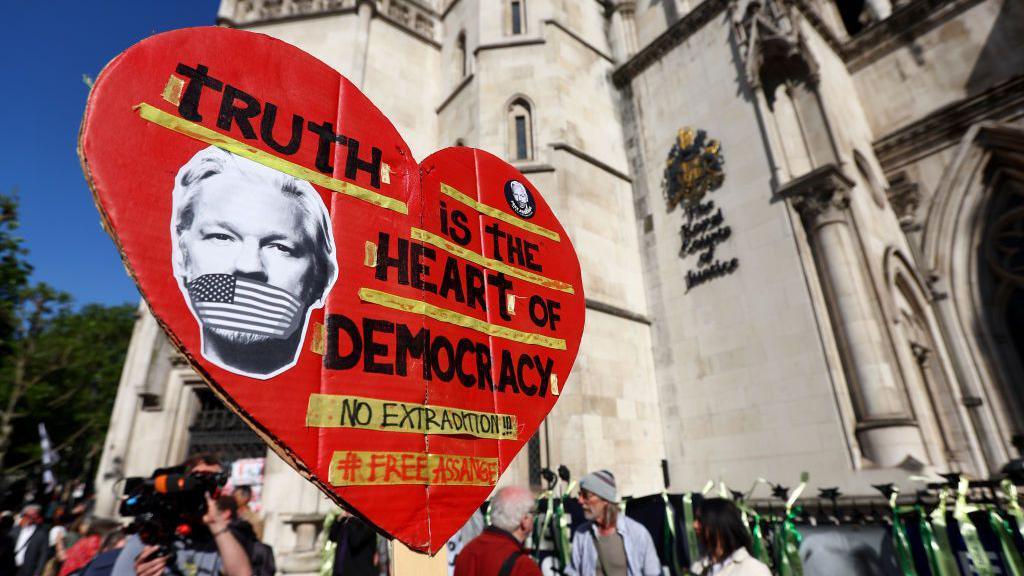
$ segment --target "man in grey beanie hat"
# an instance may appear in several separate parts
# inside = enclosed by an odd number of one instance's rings
[[[661,566],[651,536],[642,525],[619,512],[617,487],[614,475],[609,470],[597,470],[580,479],[578,500],[588,521],[577,529],[572,539],[572,552],[567,574],[574,576],[657,576],[661,574]]]
[[[580,488],[598,496],[608,502],[617,504],[619,502],[617,492],[616,482],[613,474],[607,470],[597,470],[599,471],[589,473],[580,480]]]

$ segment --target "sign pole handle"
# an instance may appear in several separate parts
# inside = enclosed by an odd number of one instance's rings
[[[448,576],[447,555],[447,546],[442,547],[436,555],[432,557],[413,551],[397,540],[393,540],[393,567],[392,576]]]

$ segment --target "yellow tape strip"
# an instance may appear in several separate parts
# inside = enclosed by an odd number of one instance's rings
[[[314,325],[310,347],[311,352],[323,356],[326,351],[326,329],[324,324],[320,323],[315,323]]]
[[[364,265],[368,267],[375,267],[377,264],[377,248],[376,244],[370,241],[366,241],[364,245]]]
[[[499,466],[498,459],[444,454],[428,454],[411,452],[335,451],[332,456],[328,478],[331,485],[338,486],[373,485],[396,485],[401,484],[428,485],[494,486],[498,478]]]
[[[168,113],[145,103],[141,103],[135,106],[141,117],[146,120],[179,133],[247,158],[271,168],[339,193],[347,195],[402,214],[409,214],[406,203],[351,183],[342,181],[278,157],[203,126]]]
[[[176,106],[180,105],[180,100],[185,83],[183,79],[172,74],[171,74],[165,87],[161,95],[164,100]]]
[[[453,198],[473,208],[477,211],[500,220],[509,224],[548,238],[560,243],[560,235],[556,232],[511,215],[503,211],[486,204],[481,203],[447,184],[441,183],[440,189],[441,193]]]
[[[411,238],[434,246],[451,254],[487,268],[524,281],[570,294],[574,294],[574,288],[570,284],[511,266],[503,262],[479,254],[425,230],[413,227],[411,231]]]
[[[441,406],[427,406],[420,404],[342,395],[332,395],[315,393],[310,395],[307,408],[306,426],[320,428],[349,428],[395,432],[449,435],[464,435],[490,439],[514,440],[518,438],[517,421],[515,415],[499,414]]]
[[[487,335],[527,344],[562,350],[566,349],[565,340],[497,325],[421,301],[403,297],[368,288],[361,288],[358,295],[363,301],[406,312],[423,315],[437,320],[471,329]]]

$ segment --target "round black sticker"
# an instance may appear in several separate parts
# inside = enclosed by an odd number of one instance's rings
[[[516,180],[510,180],[504,185],[505,197],[509,205],[514,212],[521,217],[528,219],[532,217],[535,213],[535,203],[532,195],[525,185]]]

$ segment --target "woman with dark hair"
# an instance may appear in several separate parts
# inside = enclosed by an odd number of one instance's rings
[[[697,509],[694,527],[699,541],[705,553],[704,558],[692,566],[691,571],[700,576],[771,576],[770,570],[762,563],[752,557],[750,553],[752,545],[750,534],[742,519],[740,511],[732,501],[720,498],[711,498],[703,501]]]

